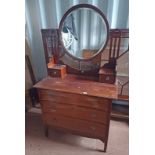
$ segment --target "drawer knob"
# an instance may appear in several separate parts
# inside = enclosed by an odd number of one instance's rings
[[[56,73],[58,72],[54,71],[54,75],[58,74]]]

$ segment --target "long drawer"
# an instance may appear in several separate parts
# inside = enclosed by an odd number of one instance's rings
[[[61,115],[53,114],[45,113],[42,115],[44,123],[55,127],[67,129],[74,131],[81,132],[79,133],[89,134],[94,136],[101,137],[105,138],[106,128],[107,127],[101,124],[94,123],[82,120],[75,119],[59,116]]]
[[[69,116],[69,117],[81,119],[91,121],[97,122],[105,124],[107,124],[108,120],[108,113],[103,111],[92,109],[84,107],[80,107],[75,105],[61,103],[49,101],[41,101],[42,109],[43,113],[49,113],[56,114],[64,116]]]
[[[62,103],[66,103],[75,105],[82,106],[86,107],[93,108],[105,111],[109,111],[109,108],[111,103],[110,103],[111,101],[105,98],[96,97],[80,94],[82,95],[76,94],[66,93],[53,91],[41,89],[40,91],[39,89],[39,93],[40,101],[42,100],[46,100],[54,102]]]

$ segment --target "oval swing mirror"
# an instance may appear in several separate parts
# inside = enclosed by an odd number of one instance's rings
[[[94,6],[87,4],[81,4],[74,6],[67,11],[64,15],[60,23],[59,30],[60,40],[63,47],[67,55],[71,57],[71,59],[76,60],[78,61],[76,62],[87,61],[90,65],[90,61],[102,52],[105,48],[107,44],[109,33],[109,27],[108,22],[106,18],[102,12],[97,8]]]

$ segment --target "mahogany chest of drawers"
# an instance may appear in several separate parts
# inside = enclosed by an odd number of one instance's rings
[[[35,85],[34,87],[38,89],[40,104],[41,102],[42,115],[42,119],[44,123],[45,127],[45,133],[48,137],[48,127],[50,127],[67,132],[79,135],[102,140],[104,143],[104,152],[106,152],[109,131],[110,117],[112,99],[117,99],[117,86],[115,85],[106,84],[90,81],[89,82],[85,80],[80,80],[74,77],[67,75],[68,76],[64,79],[47,77]]]

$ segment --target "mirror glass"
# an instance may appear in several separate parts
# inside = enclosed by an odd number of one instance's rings
[[[62,25],[61,32],[61,36],[63,44],[68,53],[73,56],[77,58],[84,59],[88,59],[99,53],[106,43],[108,32],[106,23],[100,14],[94,10],[90,8],[78,8],[67,15]]]

